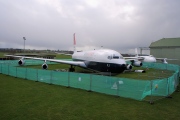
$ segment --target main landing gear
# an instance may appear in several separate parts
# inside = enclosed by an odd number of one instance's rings
[[[69,67],[69,72],[74,72],[75,71],[75,67],[74,67],[71,65],[70,69]]]

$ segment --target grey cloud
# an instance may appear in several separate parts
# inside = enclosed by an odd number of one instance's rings
[[[159,1],[151,0],[135,0],[137,1],[132,0],[128,1],[124,0],[114,0],[110,1],[106,0],[97,0],[94,4],[83,0],[46,0],[48,1],[40,0],[25,0],[27,1],[19,0],[0,0],[0,17],[1,15],[0,24],[0,47],[6,47],[23,48],[23,41],[22,37],[28,37],[26,42],[27,48],[44,49],[71,49],[73,44],[73,33],[76,33],[77,45],[80,50],[85,46],[91,48],[98,48],[101,46],[112,49],[125,52],[136,47],[148,47],[152,41],[160,39],[164,37],[179,37],[180,30],[179,26],[180,16],[179,18],[180,10],[179,6],[180,1],[176,0],[172,1],[164,0],[157,0]]]

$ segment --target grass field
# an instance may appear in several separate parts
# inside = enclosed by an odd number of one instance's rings
[[[5,56],[3,55],[6,53],[0,52],[0,58]]]
[[[56,55],[56,59],[71,59],[73,58],[69,55],[57,54]]]
[[[180,111],[180,93],[178,92],[173,93],[171,99],[169,98],[162,99],[156,102],[152,105],[145,101],[141,102],[135,100],[101,94],[93,92],[88,92],[83,90],[63,87],[62,86],[50,85],[43,83],[26,80],[12,77],[0,74],[0,120],[33,120],[31,119],[39,120],[37,119],[44,120],[66,119],[77,120],[98,120],[102,119],[109,120],[120,120],[118,119],[125,120],[123,119],[130,120],[139,120],[143,119],[150,120],[159,120],[180,119],[179,109]]]

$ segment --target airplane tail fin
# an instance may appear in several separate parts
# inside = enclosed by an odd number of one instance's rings
[[[139,55],[138,56],[138,51],[136,47],[135,50],[135,56],[138,57]]]
[[[73,35],[73,39],[74,49],[74,54],[76,51],[76,43],[75,32]]]

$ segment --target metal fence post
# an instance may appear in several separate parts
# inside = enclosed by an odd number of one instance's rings
[[[2,72],[2,63],[1,65],[1,74]]]
[[[167,98],[169,95],[169,79],[167,77],[167,81],[168,93]]]
[[[52,69],[51,71],[50,75],[51,74],[49,86],[50,85],[52,84]]]
[[[117,77],[117,83],[116,81],[117,85],[117,97],[119,97],[119,82]]]
[[[37,78],[36,82],[38,82],[38,70],[37,68],[37,72],[36,75],[37,73]]]
[[[16,79],[17,77],[17,66],[16,68]]]
[[[27,68],[26,66],[25,78],[26,80],[27,78]]]
[[[168,94],[166,98],[172,98],[170,95],[170,87],[169,89],[170,85],[169,82],[169,78],[167,78],[167,82],[168,90]]]
[[[71,87],[70,86],[70,78],[69,74],[70,74],[68,70],[68,84],[67,88]]]
[[[8,64],[8,76],[9,74],[9,62]]]
[[[1,72],[0,73],[2,73],[2,63],[1,66]]]
[[[153,86],[153,82],[154,81],[150,80],[151,86],[151,95],[150,104],[151,104],[155,103],[153,102],[152,93]]]
[[[93,91],[91,90],[92,84],[92,74],[90,74],[90,87],[88,92],[89,92]]]

